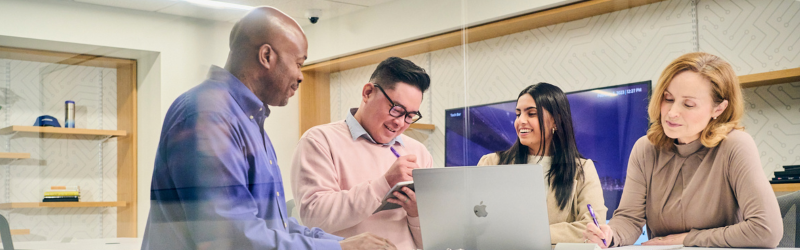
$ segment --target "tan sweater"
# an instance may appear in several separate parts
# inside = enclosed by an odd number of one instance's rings
[[[689,232],[682,245],[687,246],[712,247],[751,247],[774,248],[780,241],[783,231],[782,220],[776,198],[763,172],[756,145],[750,135],[742,131],[734,130],[715,148],[705,148],[699,140],[683,145],[677,145],[677,151],[656,149],[645,137],[640,138],[634,146],[629,162],[626,181],[620,204],[609,223],[614,231],[612,245],[619,246],[632,245],[641,234],[642,226],[647,223],[650,238]]]
[[[607,207],[605,207],[602,189],[597,172],[593,163],[591,160],[582,160],[584,177],[580,180],[576,178],[574,184],[573,193],[566,207],[562,211],[559,207],[556,199],[554,190],[550,189],[549,182],[545,181],[548,192],[547,197],[547,208],[550,227],[551,241],[552,245],[560,242],[567,243],[583,243],[583,236],[587,223],[593,222],[586,204],[591,204],[597,217],[598,223],[605,223],[606,219]],[[543,157],[541,161],[537,163],[539,156],[530,156],[528,161],[532,164],[542,164],[545,176],[551,165],[553,159],[548,156]],[[499,161],[499,156],[495,153],[483,155],[477,166],[497,165]]]

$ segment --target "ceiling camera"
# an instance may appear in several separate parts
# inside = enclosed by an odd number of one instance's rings
[[[316,24],[319,20],[322,13],[322,10],[318,9],[310,9],[306,11],[306,16],[308,19],[312,24]]]

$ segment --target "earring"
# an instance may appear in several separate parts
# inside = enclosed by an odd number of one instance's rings
[[[554,134],[556,130],[556,128],[553,128],[552,130],[552,134]]]
[[[718,118],[716,117],[712,117],[713,120],[714,118],[714,120]]]

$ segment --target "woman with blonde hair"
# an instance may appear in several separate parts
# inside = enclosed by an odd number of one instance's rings
[[[744,111],[744,101],[738,79],[729,64],[718,57],[707,53],[696,52],[683,55],[675,60],[662,72],[648,108],[651,124],[646,136],[639,139],[634,146],[630,157],[625,185],[619,207],[614,213],[608,225],[597,227],[590,223],[584,233],[585,241],[599,244],[603,248],[633,244],[641,234],[642,228],[646,223],[650,239],[642,245],[678,245],[708,247],[744,247],[775,248],[782,237],[782,220],[776,198],[763,172],[755,142],[740,124]]]

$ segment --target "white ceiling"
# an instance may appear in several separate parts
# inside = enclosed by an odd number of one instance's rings
[[[392,1],[394,0],[212,0],[215,1],[231,3],[250,6],[260,6],[265,5],[274,7],[279,9],[295,19],[303,26],[310,25],[305,13],[310,9],[321,9],[320,22],[324,22],[327,19],[366,9],[372,6]],[[206,19],[210,20],[234,22],[243,16],[248,10],[216,8],[207,7],[180,0],[69,0],[71,1],[129,9]]]

